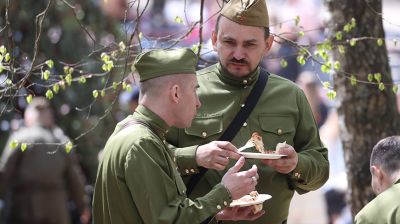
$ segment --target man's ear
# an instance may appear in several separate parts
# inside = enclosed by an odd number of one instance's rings
[[[179,101],[181,97],[181,89],[179,85],[175,84],[170,88],[170,93],[171,101],[175,103],[179,103]]]
[[[271,35],[266,39],[265,40],[266,44],[266,48],[264,53],[266,53],[264,54],[268,53],[271,48],[273,43],[274,37],[275,36]]]
[[[375,176],[378,181],[379,179],[380,184],[384,178],[385,174],[383,172],[380,168],[379,166],[372,165],[370,169],[371,169],[371,174]]]
[[[214,31],[216,30],[212,31],[212,38],[211,36],[212,40],[212,43],[214,51],[218,50],[217,49],[217,36],[218,34]]]

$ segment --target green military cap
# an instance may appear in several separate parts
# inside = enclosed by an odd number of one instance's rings
[[[196,72],[197,57],[193,51],[187,48],[182,48],[180,49],[160,49],[152,50],[139,54],[136,58],[134,62],[134,66],[138,73],[139,73],[140,81],[141,82],[154,78],[167,75],[178,74],[195,74]]]
[[[269,27],[269,21],[268,12],[265,0],[231,0],[225,5],[221,11],[221,15],[233,21],[242,25],[250,26],[265,27]]]

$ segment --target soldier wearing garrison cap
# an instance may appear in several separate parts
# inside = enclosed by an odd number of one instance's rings
[[[245,219],[250,220],[247,216],[251,210],[242,208],[239,214],[237,209],[227,208],[232,201],[254,190],[257,177],[257,168],[253,167],[245,171],[238,171],[244,163],[244,158],[240,159],[224,177],[203,196],[192,200],[186,197],[186,188],[177,168],[176,159],[173,154],[166,146],[165,135],[170,127],[185,128],[190,126],[192,120],[200,106],[200,102],[196,93],[198,86],[195,71],[197,56],[189,49],[176,49],[174,50],[152,50],[138,55],[134,62],[140,81],[140,96],[139,105],[133,114],[117,124],[114,132],[108,140],[105,147],[98,171],[95,187],[93,203],[93,216],[95,224],[110,223],[200,223],[208,217],[213,216],[228,218],[236,220]]]
[[[288,156],[275,160],[246,159],[245,167],[249,168],[253,164],[257,164],[260,178],[256,187],[258,193],[269,194],[273,197],[263,203],[267,213],[253,223],[262,223],[277,224],[286,223],[290,202],[295,191],[301,194],[320,188],[327,180],[329,175],[329,165],[327,150],[321,142],[316,124],[308,102],[303,92],[291,81],[267,72],[268,68],[260,68],[261,60],[269,51],[273,42],[273,36],[270,35],[268,14],[265,0],[232,0],[223,6],[212,36],[213,49],[218,53],[219,62],[198,72],[198,80],[200,87],[198,92],[202,105],[189,128],[170,130],[167,136],[169,143],[176,147],[175,152],[180,170],[194,170],[196,174],[180,172],[185,175],[187,186],[191,186],[189,198],[194,198],[205,193],[218,183],[226,172],[236,161],[241,156],[238,152],[224,146],[230,145],[225,141],[225,132],[231,124],[237,127],[232,138],[228,141],[237,147],[243,146],[250,138],[253,132],[257,132],[262,136],[266,149],[273,151],[278,143],[286,141],[289,146],[277,152]],[[234,118],[252,105],[255,105],[250,114],[245,116],[243,121],[239,124]],[[201,167],[209,169],[201,175]],[[261,91],[261,95],[257,98],[253,97],[256,93]],[[255,148],[246,151],[257,152]]]

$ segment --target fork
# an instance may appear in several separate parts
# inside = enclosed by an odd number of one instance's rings
[[[255,146],[255,144],[251,141],[247,141],[245,145],[239,148],[238,149],[239,153],[240,152],[244,150]]]

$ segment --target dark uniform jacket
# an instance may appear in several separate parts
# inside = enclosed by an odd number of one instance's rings
[[[69,139],[57,128],[52,130],[44,128],[40,126],[35,126],[27,128],[23,128],[16,132],[9,137],[10,141],[15,140],[21,143],[36,143],[27,147],[26,151],[22,152],[20,148],[11,149],[8,143],[1,157],[2,162],[0,168],[2,176],[0,188],[0,193],[4,196],[10,197],[7,201],[10,211],[8,222],[12,223],[32,223],[67,224],[71,222],[68,206],[68,200],[72,199],[80,214],[88,204],[88,198],[84,191],[84,184],[81,172],[76,162],[72,153],[67,154],[64,147],[56,144],[65,144]]]
[[[267,213],[253,223],[281,223],[287,219],[289,205],[295,189],[299,194],[320,188],[327,181],[329,174],[329,166],[327,150],[321,142],[311,109],[303,92],[292,82],[275,75],[270,75],[267,85],[252,113],[232,141],[236,147],[241,147],[249,140],[253,132],[261,133],[266,149],[274,150],[278,142],[285,142],[293,146],[298,153],[298,164],[294,171],[289,174],[282,174],[254,159],[246,159],[246,164],[243,169],[249,169],[253,163],[258,166],[258,172],[260,176],[257,188],[258,192],[272,195],[272,199],[268,200],[263,204]],[[197,172],[195,153],[197,146],[218,139],[222,134],[244,103],[259,75],[259,69],[249,77],[239,80],[233,80],[221,67],[219,63],[198,72],[198,80],[200,87],[198,92],[202,105],[190,128],[182,129],[172,129],[167,136],[168,142],[179,148],[175,152],[179,166],[183,174],[192,174]],[[227,170],[220,172],[213,170],[209,170],[193,191],[193,197],[200,196],[221,180],[222,176]],[[236,161],[231,161],[229,168]]]
[[[400,223],[400,179],[394,185],[387,189],[370,202],[356,215],[355,220],[355,224],[396,224]]]
[[[116,224],[129,223],[167,224],[176,223],[200,223],[208,217],[212,216],[225,207],[232,201],[226,188],[221,183],[213,187],[209,193],[202,197],[192,200],[186,197],[186,188],[177,169],[175,157],[165,144],[164,136],[168,128],[167,124],[158,116],[140,104],[134,114],[119,123],[106,144],[104,151],[104,156],[99,166],[95,188],[93,206],[93,216],[95,224],[110,223]],[[139,120],[147,125],[137,124],[126,125],[133,120]]]

